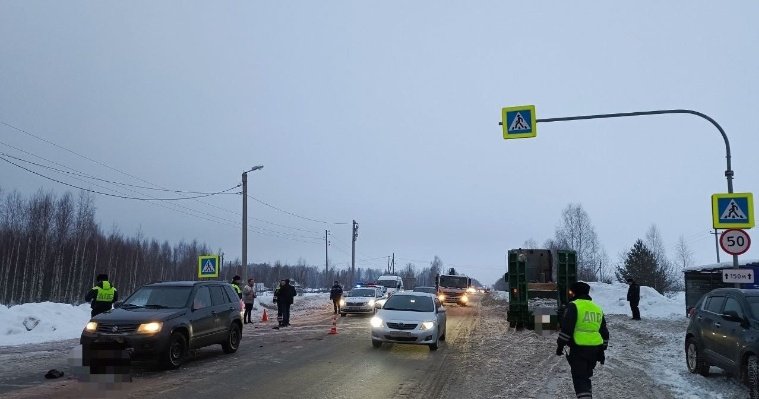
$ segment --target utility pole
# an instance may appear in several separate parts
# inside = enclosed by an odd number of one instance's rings
[[[717,258],[717,263],[720,263],[720,252],[718,235],[719,233],[717,229],[714,229],[714,232],[712,232],[708,233],[714,235],[715,241],[715,247]]]
[[[242,172],[242,190],[243,201],[242,224],[242,281],[247,282],[247,209],[247,173],[253,171],[262,169],[263,165],[253,166],[250,170]]]
[[[394,264],[395,266],[394,257],[394,251],[392,254],[392,272],[391,274],[395,275]]]
[[[387,264],[386,271],[389,275],[390,271],[390,256],[388,256],[387,259]]]
[[[355,283],[354,279],[355,277],[355,246],[358,235],[358,226],[357,222],[353,219],[352,226],[352,248],[351,271],[351,288]]]
[[[328,248],[329,242],[328,237],[329,231],[325,229],[325,283],[328,288],[329,286],[329,278],[328,259]]]

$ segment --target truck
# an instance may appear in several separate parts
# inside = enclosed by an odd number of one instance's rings
[[[383,287],[383,292],[389,296],[393,294],[398,291],[404,291],[404,283],[403,279],[399,276],[395,275],[382,275],[377,279],[376,284]]]
[[[509,307],[507,319],[511,328],[546,329],[558,329],[560,315],[569,303],[569,289],[573,283],[577,282],[576,252],[568,250],[529,249],[514,249],[507,252],[508,271],[503,277],[509,288]]]
[[[685,293],[685,311],[688,316],[691,310],[702,296],[714,289],[728,287],[736,287],[736,283],[725,283],[723,275],[726,271],[729,272],[733,267],[732,261],[713,264],[687,267],[684,271]],[[759,278],[755,277],[759,270],[759,260],[748,260],[741,263],[738,268],[753,270],[753,281],[749,281],[739,284],[738,287],[744,289],[759,289]]]
[[[471,278],[467,277],[467,276],[455,274],[455,271],[449,269],[449,274],[436,275],[436,287],[439,298],[441,302],[450,303],[456,303],[462,306],[466,306],[469,301],[468,293],[470,293],[471,283]]]

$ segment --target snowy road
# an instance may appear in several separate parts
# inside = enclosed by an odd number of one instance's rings
[[[160,396],[165,399],[195,397],[250,398],[254,397],[365,398],[574,398],[569,370],[565,359],[554,354],[556,334],[551,331],[540,337],[531,331],[514,331],[505,321],[506,302],[487,297],[468,308],[449,307],[448,341],[435,353],[423,346],[386,345],[377,351],[370,346],[366,316],[339,318],[339,335],[326,335],[331,325],[331,305],[326,302],[295,312],[292,328],[280,331],[271,330],[271,323],[246,328],[242,348],[234,355],[223,355],[218,346],[202,350],[178,371],[157,371],[137,367],[134,381],[110,396],[135,398]],[[749,394],[742,385],[713,368],[714,375],[706,378],[688,373],[685,367],[682,342],[687,320],[645,320],[635,323],[624,316],[610,315],[608,319],[611,341],[606,364],[597,368],[593,382],[596,398],[745,398]],[[0,349],[0,394],[7,398],[68,397],[104,397],[86,384],[69,379],[46,382],[41,377],[48,368],[65,366],[66,354],[75,341]],[[36,353],[26,354],[33,347]]]

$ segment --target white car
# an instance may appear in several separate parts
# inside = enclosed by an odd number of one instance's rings
[[[391,296],[371,320],[371,334],[372,344],[375,348],[379,348],[383,342],[428,345],[431,350],[437,350],[440,342],[446,339],[446,310],[434,295],[427,293],[404,291]]]
[[[361,288],[355,288],[345,294],[340,301],[340,314],[342,318],[348,313],[357,313],[372,314],[376,312],[376,301],[383,297],[382,293],[380,289],[376,287],[363,287]]]

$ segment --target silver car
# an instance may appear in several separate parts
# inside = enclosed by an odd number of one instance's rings
[[[382,294],[379,288],[373,287],[363,287],[361,288],[355,288],[344,295],[340,302],[340,313],[342,317],[349,313],[356,313],[373,314],[376,310],[376,301],[382,298]]]
[[[372,344],[375,348],[379,348],[383,342],[428,345],[431,350],[437,350],[440,342],[446,339],[446,310],[434,295],[427,293],[403,291],[392,295],[371,320],[371,332]]]

